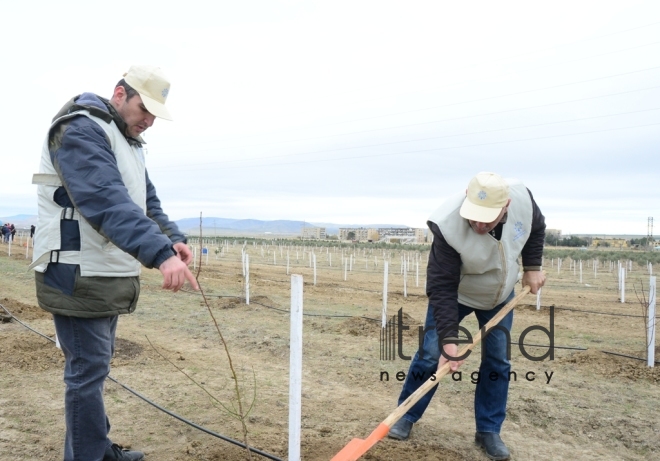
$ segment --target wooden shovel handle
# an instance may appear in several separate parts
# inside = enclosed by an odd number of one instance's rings
[[[425,382],[387,417],[383,422],[386,426],[391,427],[418,401],[432,388],[438,384],[440,380],[450,371],[450,362],[447,362],[439,368],[435,374]],[[508,303],[489,321],[484,326],[475,336],[472,343],[466,345],[461,348],[458,353],[459,357],[471,350],[481,341],[482,331],[488,331],[500,322],[518,303],[518,302],[530,292],[530,286],[525,286],[522,291],[518,294]]]

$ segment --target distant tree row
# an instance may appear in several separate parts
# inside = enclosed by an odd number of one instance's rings
[[[546,234],[545,241],[546,245],[551,246],[579,247],[588,247],[591,243],[591,238],[582,238],[575,236],[571,236],[567,238],[560,238],[554,234]]]

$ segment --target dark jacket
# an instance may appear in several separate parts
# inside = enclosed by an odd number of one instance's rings
[[[146,175],[147,215],[130,197],[119,172],[115,158],[105,132],[97,123],[85,116],[76,116],[51,127],[48,143],[51,160],[63,184],[54,194],[55,203],[63,207],[74,207],[92,227],[115,245],[138,260],[147,268],[157,267],[176,253],[172,247],[174,243],[186,241],[185,237],[163,211],[154,186]],[[37,293],[40,306],[53,313],[85,317],[100,317],[134,311],[139,293],[138,277],[81,277],[78,265],[59,263],[50,263],[45,273],[36,273]],[[83,109],[108,122],[113,121],[126,134],[126,124],[107,100],[90,93],[84,93],[68,102],[54,118]],[[80,250],[80,235],[77,221],[61,221],[62,250]],[[143,139],[125,136],[131,145],[142,145]]]
[[[433,234],[433,243],[431,248],[427,270],[427,284],[426,289],[430,307],[433,309],[437,332],[440,336],[444,331],[446,338],[458,338],[458,288],[460,281],[461,259],[460,254],[446,242],[439,228],[435,223],[428,220],[427,224]],[[533,211],[532,223],[530,235],[521,253],[524,268],[539,270],[542,264],[543,250],[545,235],[545,219],[531,193],[529,192],[532,201]],[[490,232],[497,240],[501,238],[503,226],[507,226],[506,217]]]

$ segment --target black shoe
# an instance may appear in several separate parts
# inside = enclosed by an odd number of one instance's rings
[[[412,429],[413,423],[409,421],[404,418],[401,418],[391,427],[388,433],[388,437],[399,440],[404,440],[408,439]]]
[[[487,432],[477,432],[475,436],[475,443],[480,447],[484,449],[489,459],[499,461],[509,459],[510,455],[509,451],[506,446],[497,433]]]
[[[131,451],[124,449],[118,445],[114,443],[106,449],[104,456],[103,461],[142,461],[144,458],[144,453],[137,451]]]

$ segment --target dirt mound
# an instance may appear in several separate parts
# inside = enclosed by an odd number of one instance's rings
[[[34,371],[45,370],[53,368],[63,368],[64,358],[62,351],[55,347],[55,343],[29,332],[24,332],[7,332],[3,333],[0,343],[0,361],[3,367],[6,366],[12,368],[30,371]]]
[[[660,373],[657,366],[653,368],[648,367],[645,361],[628,358],[604,353],[597,350],[587,350],[589,351],[575,353],[567,357],[558,359],[557,363],[561,364],[572,365],[578,369],[587,370],[608,377],[635,380],[633,381],[646,380],[660,384]],[[636,354],[625,354],[633,356]]]
[[[217,298],[209,300],[209,304],[211,308],[218,309],[230,309],[234,308],[239,307],[245,303],[241,298],[235,297],[223,297],[221,298]],[[204,305],[204,303],[200,301],[200,305]]]
[[[143,353],[144,347],[141,345],[132,341],[119,338],[115,338],[115,352],[114,357],[121,359],[134,359],[138,357]]]
[[[348,334],[355,336],[369,336],[373,337],[379,335],[382,329],[382,324],[380,319],[368,319],[364,317],[352,317],[338,324],[335,330],[337,333]],[[403,326],[410,327],[406,330],[402,330],[403,336],[418,337],[418,328],[421,323],[406,313],[402,311],[402,320]],[[388,317],[388,322],[397,329],[399,324],[398,314]]]
[[[21,320],[33,320],[37,319],[50,318],[51,314],[37,306],[28,304],[9,298],[2,298],[0,302],[9,312]],[[6,312],[2,309],[0,309],[0,314],[6,315]]]

